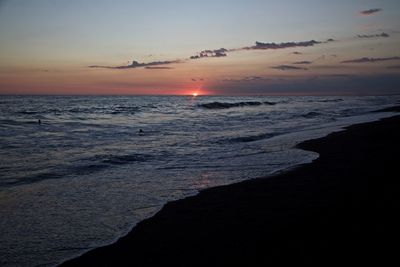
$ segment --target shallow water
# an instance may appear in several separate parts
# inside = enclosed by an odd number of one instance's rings
[[[369,113],[370,111],[394,105],[400,97],[240,97],[114,96],[2,96],[0,100],[0,223],[0,265],[5,266],[18,266],[53,265],[97,246],[109,243],[125,233],[138,222],[154,214],[168,201],[195,194],[201,189],[266,175],[314,160],[317,154],[291,148],[300,141],[321,136],[354,123],[374,120],[392,114],[388,113]]]

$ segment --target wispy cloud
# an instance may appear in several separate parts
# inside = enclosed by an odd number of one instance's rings
[[[174,69],[173,67],[161,66],[147,66],[144,68],[154,70],[169,69]]]
[[[257,43],[253,46],[247,47],[242,48],[245,50],[260,50],[277,49],[281,49],[297,47],[307,47],[322,43],[318,41],[312,40],[309,41],[294,42],[274,43],[275,42],[270,43],[256,42]]]
[[[357,35],[358,38],[380,38],[378,37],[386,38],[390,37],[390,35],[384,32],[383,32],[379,34],[367,35]]]
[[[396,56],[395,57],[391,57],[377,58],[372,58],[366,57],[354,59],[342,61],[341,63],[371,63],[383,61],[400,60],[400,57]]]
[[[228,50],[224,48],[219,48],[221,49],[209,50],[204,50],[200,52],[196,55],[190,57],[190,59],[196,59],[208,57],[223,57],[227,56],[226,52],[228,52]]]
[[[136,61],[132,61],[132,63],[128,65],[118,66],[113,66],[93,65],[87,67],[91,68],[97,68],[116,69],[129,69],[145,67],[152,67],[156,66],[172,64],[176,63],[180,63],[183,61],[179,60],[176,60],[172,61],[157,61],[145,63],[140,63]]]
[[[209,90],[215,93],[244,94],[252,94],[256,95],[265,94],[270,94],[281,95],[283,94],[298,95],[362,95],[391,94],[398,93],[399,89],[400,77],[398,73],[386,74],[360,74],[356,75],[346,74],[319,75],[313,76],[294,76],[289,74],[283,78],[273,78],[265,81],[266,86],[263,86],[264,81],[250,83],[217,83]]]
[[[345,74],[339,73],[341,74],[330,74],[320,75],[320,77],[329,77],[344,78],[348,78],[355,77],[358,75],[352,74]]]
[[[277,65],[279,66],[274,66],[270,68],[281,70],[283,71],[290,70],[307,70],[307,68],[300,67],[288,65]]]
[[[246,77],[238,78],[230,78],[224,79],[221,81],[228,82],[249,82],[256,81],[265,80],[265,78],[260,76],[244,76]]]
[[[194,82],[199,81],[204,81],[204,78],[198,77],[200,78],[192,78],[190,79]]]
[[[296,62],[291,63],[293,64],[312,64],[312,62],[310,61],[298,61]]]
[[[381,11],[383,10],[380,8],[374,8],[372,9],[364,10],[360,12],[360,14],[365,15],[371,15]]]

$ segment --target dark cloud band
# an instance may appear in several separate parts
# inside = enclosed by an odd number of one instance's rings
[[[381,11],[383,10],[380,8],[374,8],[372,9],[364,10],[360,12],[360,14],[365,15],[371,15]]]
[[[284,71],[291,70],[307,70],[307,68],[300,67],[288,65],[280,65],[271,67],[272,69],[276,69]]]
[[[109,66],[95,65],[87,66],[90,68],[97,68],[116,69],[129,69],[145,67],[149,67],[156,68],[152,66],[156,66],[165,65],[171,64],[178,63],[182,62],[180,60],[177,60],[173,61],[159,61],[144,63],[140,63],[136,61],[132,61],[132,63],[128,65],[118,66]]]
[[[400,60],[400,57],[396,56],[394,57],[376,58],[370,58],[366,57],[354,59],[342,61],[341,63],[371,63],[383,61]]]
[[[365,35],[357,35],[358,38],[378,38],[383,37],[381,38],[386,38],[390,37],[390,35],[384,32],[380,33],[382,34]]]
[[[306,47],[313,46],[317,44],[318,44],[322,43],[314,40],[309,40],[311,41],[295,42],[273,43],[268,43],[256,42],[256,46],[246,47],[242,48],[245,50],[258,50],[277,49],[281,49],[299,47]]]
[[[228,50],[224,48],[219,48],[221,49],[209,50],[204,50],[200,52],[196,55],[190,57],[190,59],[196,59],[208,57],[223,57],[227,56],[226,52],[228,52]]]
[[[161,66],[147,66],[144,68],[153,70],[168,69],[173,69],[173,67]]]
[[[291,63],[293,64],[312,64],[312,62],[310,61],[298,61],[296,62]]]
[[[226,82],[251,82],[256,81],[265,80],[265,78],[260,76],[246,76],[241,78],[235,79],[237,78],[230,78],[224,79],[221,81]]]

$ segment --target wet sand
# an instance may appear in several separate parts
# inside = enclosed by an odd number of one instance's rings
[[[195,196],[169,203],[153,217],[141,222],[127,235],[114,244],[96,249],[63,264],[64,266],[259,266],[307,263],[323,266],[335,264],[373,264],[386,265],[391,262],[398,262],[399,240],[400,235],[398,214],[400,210],[400,177],[398,169],[400,165],[400,115],[376,122],[354,125],[341,132],[333,133],[326,137],[300,143],[299,148],[318,152],[321,156],[312,163],[301,166],[291,171],[271,177],[261,178],[205,190]]]

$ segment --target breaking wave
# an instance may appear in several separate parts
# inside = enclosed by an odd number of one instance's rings
[[[250,142],[257,141],[270,138],[278,135],[282,133],[262,133],[264,134],[252,135],[244,136],[227,139],[219,141],[217,142],[220,143],[245,143]]]

